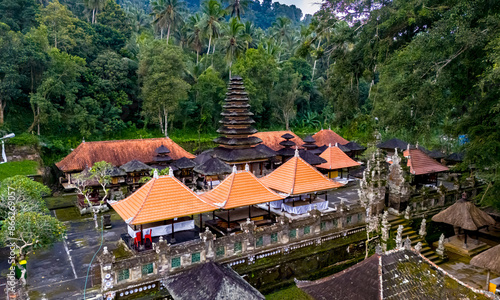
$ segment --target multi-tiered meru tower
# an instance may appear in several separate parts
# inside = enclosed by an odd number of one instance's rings
[[[219,147],[215,148],[214,153],[218,158],[229,164],[235,164],[239,169],[243,169],[246,163],[250,164],[250,169],[257,174],[261,174],[263,169],[264,162],[268,161],[270,157],[268,153],[263,153],[254,147],[263,141],[259,138],[251,135],[258,131],[252,126],[255,122],[252,118],[253,114],[250,110],[249,99],[241,77],[232,77],[229,84],[223,109],[220,122],[223,125],[216,131],[221,135],[213,141],[218,143]]]

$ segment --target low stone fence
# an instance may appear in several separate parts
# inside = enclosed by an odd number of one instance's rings
[[[131,253],[127,258],[117,258],[105,248],[99,259],[101,267],[102,282],[101,289],[107,299],[123,298],[132,296],[136,297],[140,293],[150,292],[161,287],[161,279],[169,274],[174,274],[192,266],[210,260],[231,266],[246,264],[250,265],[261,259],[280,254],[287,254],[302,248],[314,245],[318,246],[326,242],[333,242],[338,239],[364,231],[365,210],[358,206],[353,206],[349,208],[344,206],[337,211],[323,212],[314,209],[302,218],[290,219],[284,216],[278,216],[276,223],[267,226],[257,227],[254,222],[249,220],[241,225],[242,231],[218,238],[207,228],[205,232],[200,233],[200,239],[194,240],[172,245],[161,239],[158,244],[153,244],[153,250],[135,253]]]

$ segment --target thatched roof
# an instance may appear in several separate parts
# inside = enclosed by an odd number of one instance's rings
[[[222,300],[234,299],[247,300],[253,300],[266,299],[263,295],[229,267],[220,265],[213,262],[207,262],[188,269],[177,274],[166,276],[164,282],[167,289],[174,299],[191,300],[207,299]]]
[[[223,161],[229,163],[235,163],[243,161],[266,160],[276,155],[270,155],[267,153],[263,152],[258,149],[254,147],[242,148],[236,148],[216,147],[213,151],[214,155],[219,158]]]
[[[108,175],[112,177],[115,177],[126,176],[126,173],[121,169],[117,167],[113,167],[109,172]]]
[[[472,202],[464,199],[461,199],[443,211],[439,213],[432,217],[432,221],[437,222],[442,222],[465,229],[471,231],[475,231],[482,227],[495,224],[495,220],[490,216],[486,213],[481,210]]]
[[[256,149],[265,154],[269,156],[270,157],[275,156],[277,155],[276,151],[273,150],[267,146],[263,144],[258,144],[260,145],[255,146]]]
[[[283,135],[288,134],[287,138],[289,138],[289,136],[293,136],[290,140],[294,142],[299,148],[303,145],[304,142],[296,135],[293,132],[289,131],[270,131],[268,132],[259,132],[253,135],[261,139],[263,144],[267,146],[273,150],[276,151],[280,150],[282,147],[282,145],[280,145],[280,142],[284,141]]]
[[[189,159],[185,157],[182,157],[174,162],[173,165],[178,169],[186,169],[193,168],[198,165],[194,161]]]
[[[396,138],[394,138],[389,140],[378,144],[377,147],[381,149],[387,149],[392,151],[396,148],[400,150],[407,150],[408,146],[409,143],[403,141]]]
[[[299,156],[310,165],[317,165],[328,162],[326,160],[313,153],[313,152],[309,150],[305,150],[301,149],[303,150],[299,150]]]
[[[348,148],[352,151],[361,151],[366,150],[366,147],[364,147],[357,143],[353,141],[352,141],[348,143],[344,145],[344,146]]]
[[[115,166],[120,166],[132,160],[138,160],[146,164],[154,162],[154,158],[156,155],[155,150],[163,145],[170,150],[169,156],[175,160],[183,157],[192,158],[196,157],[185,150],[169,138],[153,138],[149,139],[123,140],[88,142],[83,142],[60,162],[55,164],[61,171],[66,172],[79,171],[84,169],[86,165],[91,166],[96,162],[105,161]]]
[[[496,273],[500,273],[500,245],[491,248],[477,255],[471,259],[470,264],[479,267],[484,268]]]
[[[131,160],[133,161],[130,161],[120,167],[122,170],[128,173],[135,172],[143,171],[152,169],[153,168],[148,165],[147,165],[140,161],[136,160]]]
[[[192,160],[199,165],[203,164],[205,162],[211,158],[212,158],[214,154],[213,153],[213,149],[209,149],[207,150],[202,152],[201,154],[197,155],[197,157]]]
[[[215,175],[217,175],[228,174],[232,172],[232,168],[227,164],[218,158],[216,157],[212,157],[206,161],[202,164],[195,167],[194,166],[194,171],[200,174],[208,176]]]
[[[155,153],[158,154],[166,154],[170,153],[170,150],[162,144],[162,145],[155,150]]]
[[[445,154],[442,152],[438,150],[433,150],[435,151],[430,151],[428,154],[429,157],[436,159],[441,159],[445,157]]]
[[[449,155],[445,158],[446,161],[453,162],[462,162],[464,159],[465,154],[460,152],[456,153],[453,153]]]

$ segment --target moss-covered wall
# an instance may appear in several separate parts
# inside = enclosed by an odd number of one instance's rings
[[[287,254],[279,254],[259,259],[253,264],[244,264],[233,266],[233,269],[245,278],[249,283],[260,291],[265,294],[284,287],[293,283],[294,278],[301,280],[313,280],[336,273],[354,264],[363,259],[365,254],[364,241],[367,237],[364,231],[346,237],[327,241],[320,245],[313,245],[301,248],[291,251]]]

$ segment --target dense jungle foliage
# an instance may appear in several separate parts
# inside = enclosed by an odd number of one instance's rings
[[[500,194],[498,169],[500,162],[500,30],[500,2],[491,0],[415,0],[377,1],[325,0],[320,11],[313,16],[303,16],[299,8],[270,1],[236,0],[223,1],[171,0],[93,0],[0,0],[0,125],[3,132],[15,132],[18,136],[13,143],[41,142],[45,153],[58,156],[64,155],[84,138],[90,140],[160,136],[166,134],[184,139],[190,136],[209,139],[215,136],[225,90],[230,74],[243,76],[249,94],[258,129],[286,129],[312,133],[322,127],[332,127],[346,138],[363,143],[373,142],[378,131],[383,138],[398,137],[406,141],[449,152],[466,150],[467,160],[463,166],[474,166],[479,176],[488,183],[485,200]],[[459,135],[465,135],[468,141],[463,147],[458,145]]]

